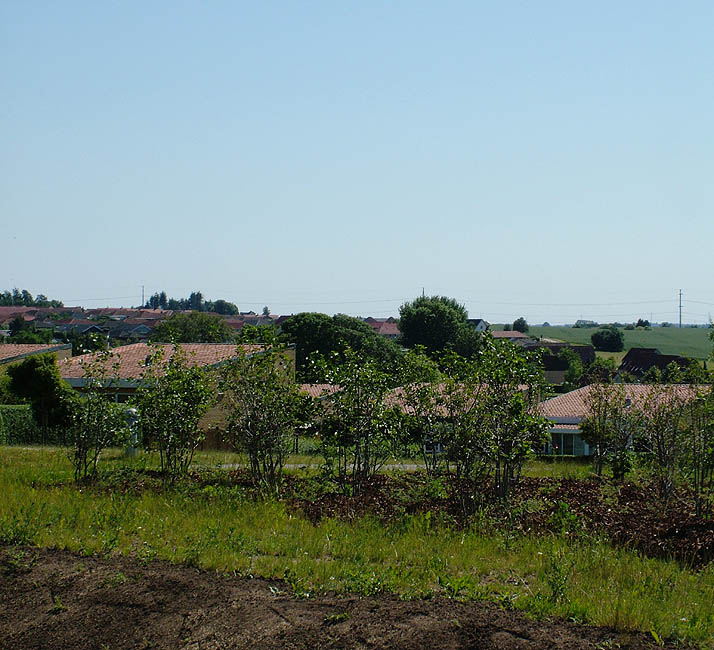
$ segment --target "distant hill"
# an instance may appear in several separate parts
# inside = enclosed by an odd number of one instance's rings
[[[685,356],[700,359],[708,358],[712,350],[712,344],[709,338],[710,329],[706,328],[696,328],[656,327],[649,330],[638,329],[634,330],[623,330],[625,351],[633,347],[649,347],[658,349],[662,354],[669,354]],[[597,328],[577,328],[557,326],[545,327],[530,326],[529,334],[535,337],[545,337],[573,343],[591,344],[591,336]]]

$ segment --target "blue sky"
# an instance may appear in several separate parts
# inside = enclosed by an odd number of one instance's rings
[[[490,3],[468,2],[27,2],[9,0],[0,5],[0,289],[15,286],[87,306],[139,304],[142,284],[147,294],[163,289],[177,298],[195,290],[257,310],[267,303],[275,314],[311,310],[378,316],[397,315],[399,304],[421,293],[450,295],[465,303],[471,315],[497,322],[525,315],[529,322],[571,322],[577,318],[677,320],[678,289],[684,290],[684,321],[704,322],[714,310],[712,243],[714,239],[714,2]]]

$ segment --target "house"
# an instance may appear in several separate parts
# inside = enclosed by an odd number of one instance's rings
[[[525,344],[535,341],[528,335],[516,330],[510,330],[504,331],[498,330],[500,331],[491,331],[490,334],[496,339],[504,339],[514,343]]]
[[[579,345],[567,343],[547,342],[532,340],[524,343],[525,347],[530,350],[535,349],[543,349],[544,353],[542,359],[545,377],[547,383],[558,385],[563,383],[565,378],[565,374],[568,369],[568,362],[559,356],[563,349],[568,349],[574,352],[578,356],[585,367],[589,366],[596,358],[594,347],[591,345]]]
[[[467,319],[467,322],[474,327],[477,332],[483,332],[488,330],[491,324],[480,318],[474,319]]]
[[[593,386],[589,385],[543,401],[539,407],[540,414],[550,420],[550,438],[542,452],[549,455],[563,455],[586,456],[592,455],[592,450],[586,442],[581,438],[582,430],[581,425],[588,414],[588,397]],[[633,404],[642,403],[648,396],[652,390],[652,386],[645,384],[621,384],[625,391],[626,398]],[[673,388],[677,393],[694,400],[698,393],[696,387],[689,385],[674,385]]]
[[[116,379],[108,391],[118,403],[126,403],[142,384],[142,374],[150,357],[157,347],[163,348],[165,364],[174,355],[174,347],[170,345],[151,346],[145,343],[135,343],[112,349],[114,358],[109,362],[113,367],[116,363]],[[186,354],[188,367],[200,366],[210,370],[217,369],[237,356],[239,347],[246,354],[260,354],[264,346],[258,345],[210,344],[182,344],[181,349]],[[225,429],[226,414],[219,397],[218,403],[201,418],[198,426],[207,434],[203,448],[226,448],[220,432]],[[60,373],[63,379],[79,392],[86,384],[84,364],[96,358],[96,353],[91,353],[64,360],[59,363]],[[288,348],[284,352],[292,366],[294,373],[295,357],[295,348]]]
[[[0,365],[21,361],[26,358],[33,355],[47,353],[54,353],[58,359],[66,359],[71,356],[72,344],[14,344],[6,343],[0,345]]]
[[[666,355],[660,354],[658,350],[654,348],[631,348],[624,357],[618,369],[619,374],[627,373],[632,376],[639,379],[643,378],[651,368],[655,368],[663,372],[671,363],[675,363],[684,370],[689,366],[692,360],[676,355]]]
[[[141,377],[147,362],[157,347],[163,348],[165,362],[169,361],[175,352],[172,345],[149,346],[145,343],[135,343],[130,345],[122,346],[111,350],[114,356],[110,364],[117,365],[117,378],[111,389],[118,402],[126,402],[142,383]],[[187,362],[190,367],[218,368],[237,355],[237,347],[233,344],[202,344],[183,344],[181,348],[187,356]],[[97,357],[95,352],[63,360],[59,365],[61,377],[77,390],[81,390],[86,384],[84,365]],[[241,348],[248,353],[256,353],[263,349],[261,345],[242,345]]]

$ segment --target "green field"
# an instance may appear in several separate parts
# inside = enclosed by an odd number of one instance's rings
[[[706,328],[672,328],[653,328],[649,330],[640,329],[632,330],[623,330],[625,350],[635,347],[646,347],[658,349],[660,353],[686,356],[699,359],[707,359],[712,351],[712,343],[709,337],[710,330]],[[560,326],[542,327],[531,326],[529,332],[531,336],[542,337],[582,344],[590,344],[592,335],[597,328],[576,328]]]

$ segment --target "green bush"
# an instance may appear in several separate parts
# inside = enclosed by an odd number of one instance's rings
[[[38,444],[43,442],[41,432],[33,417],[30,405],[0,405],[0,444]]]

